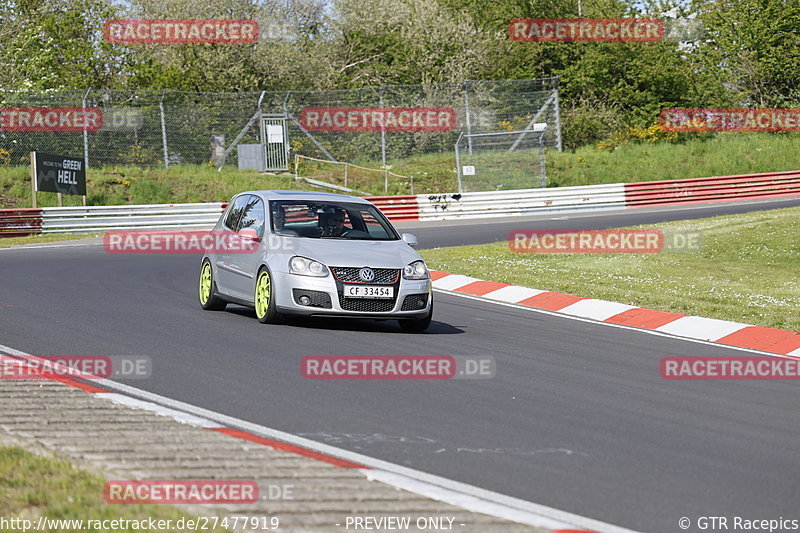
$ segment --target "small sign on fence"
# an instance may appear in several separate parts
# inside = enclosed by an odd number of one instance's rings
[[[38,152],[31,152],[31,175],[32,179],[33,207],[37,206],[36,193],[40,191],[47,192],[53,192],[58,194],[58,206],[62,207],[62,194],[83,196],[83,205],[86,205],[86,162],[84,158],[46,154]]]
[[[476,172],[475,166],[469,165],[465,165],[462,167],[462,171],[463,175],[468,176],[473,176],[477,173]]]

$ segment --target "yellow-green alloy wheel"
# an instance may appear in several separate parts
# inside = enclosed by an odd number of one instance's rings
[[[276,309],[273,296],[273,290],[272,279],[268,270],[264,268],[259,271],[256,281],[254,302],[257,319],[262,323],[273,323],[277,322],[280,316]]]
[[[206,259],[202,265],[199,280],[199,285],[198,290],[199,298],[202,308],[206,310],[224,310],[227,304],[225,301],[216,296],[216,286],[213,277],[213,273],[210,261]]]

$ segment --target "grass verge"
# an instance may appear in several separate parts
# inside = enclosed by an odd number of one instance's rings
[[[16,237],[0,238],[0,248],[8,248],[13,246],[45,243],[89,238],[99,236],[96,234],[49,234],[33,235],[21,237]]]
[[[129,166],[90,168],[87,174],[87,205],[155,204],[162,203],[183,203],[227,201],[235,194],[247,190],[288,189],[307,188],[304,183],[296,183],[293,176],[262,174],[255,171],[240,171],[233,167],[224,167],[222,173],[207,165],[181,165],[167,169],[160,167],[144,168]],[[21,208],[32,207],[29,167],[0,167],[0,208]],[[39,207],[58,205],[56,193],[37,193]],[[77,196],[63,196],[63,206],[81,206],[81,198]]]
[[[101,476],[77,469],[67,461],[36,455],[21,448],[12,447],[0,447],[0,516],[7,520],[14,518],[31,520],[34,526],[41,515],[52,520],[113,520],[118,519],[145,520],[151,517],[155,520],[170,520],[174,523],[186,516],[174,507],[163,505],[110,505],[104,502],[103,491],[105,481]],[[59,528],[55,523],[42,531],[107,531],[108,529],[88,527],[81,528],[62,523]],[[178,531],[177,528],[163,530],[131,528],[115,528],[114,531]],[[222,532],[226,530],[219,528],[212,531]]]
[[[800,208],[789,208],[639,227],[703,232],[703,249],[696,253],[620,254],[527,254],[511,252],[506,241],[494,244],[431,249],[420,252],[432,269],[535,288],[624,303],[642,307],[715,318],[800,332],[800,281],[796,275],[800,266],[800,239],[796,236],[800,223]]]

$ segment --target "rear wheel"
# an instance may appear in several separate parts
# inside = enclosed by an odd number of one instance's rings
[[[260,323],[278,323],[282,317],[277,311],[274,296],[274,289],[271,276],[269,272],[266,268],[262,268],[259,272],[256,281],[254,302],[255,306],[256,315]]]
[[[399,325],[402,330],[408,332],[424,332],[430,325],[432,320],[433,310],[433,301],[431,300],[429,312],[426,316],[420,319],[406,319],[398,320]]]
[[[207,259],[202,263],[199,281],[199,298],[201,305],[204,310],[224,310],[227,304],[225,301],[216,296],[216,285],[213,276],[213,272],[210,261]]]

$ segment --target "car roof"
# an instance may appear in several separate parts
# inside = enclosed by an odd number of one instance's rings
[[[238,194],[237,196],[244,194],[250,194],[259,196],[267,200],[295,200],[318,201],[334,201],[369,204],[370,202],[362,198],[353,196],[323,192],[315,192],[292,190],[264,190],[260,191],[246,191]]]

